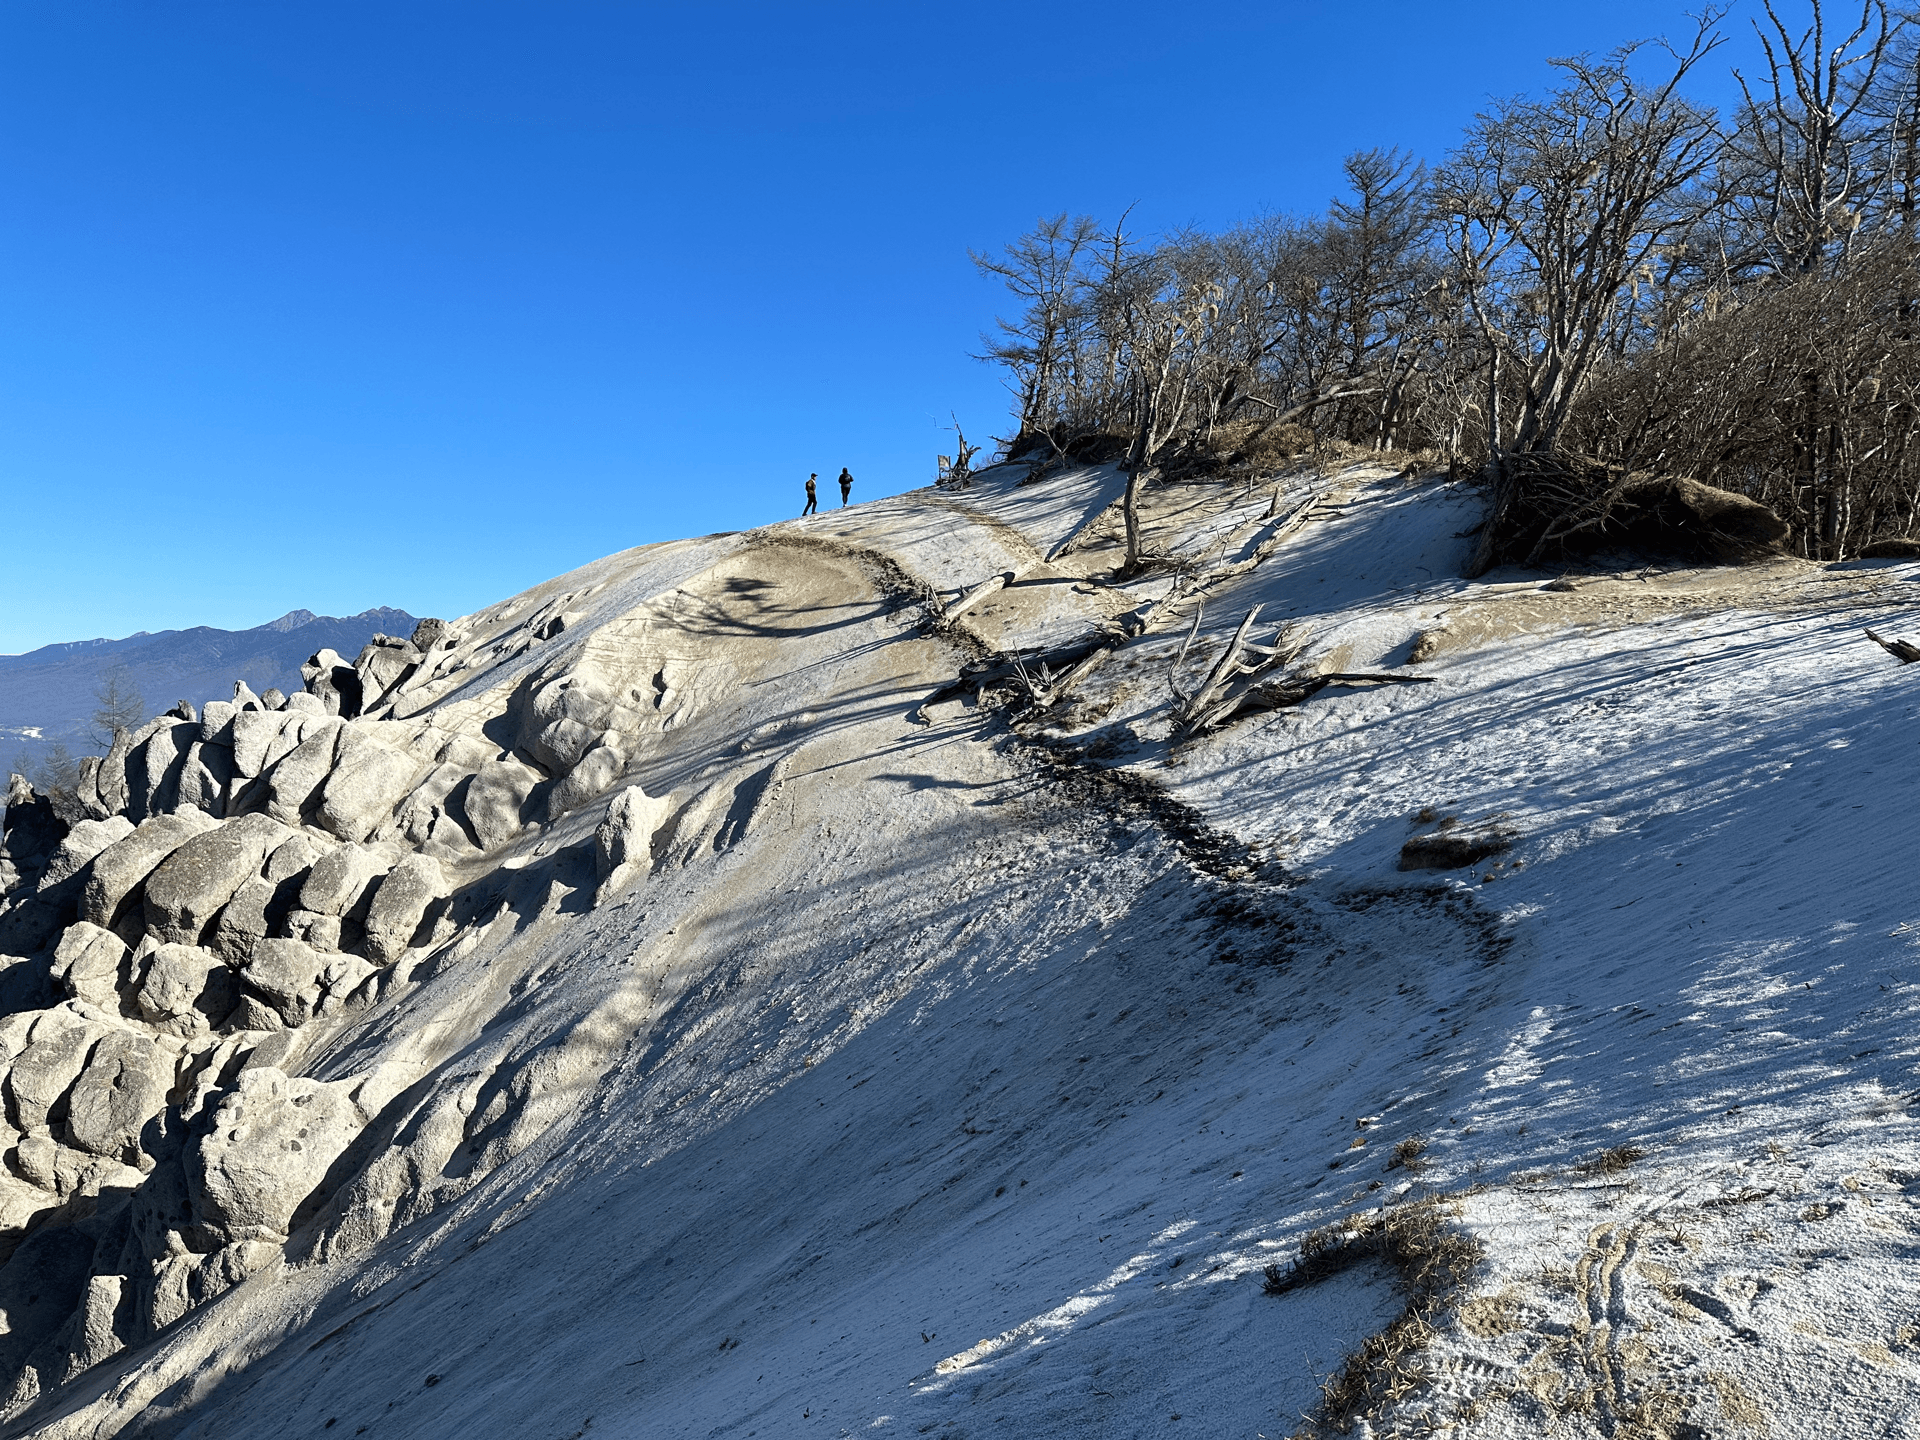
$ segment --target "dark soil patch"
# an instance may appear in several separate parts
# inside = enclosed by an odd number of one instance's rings
[[[1447,870],[1467,867],[1510,849],[1509,839],[1495,832],[1436,831],[1428,834],[1414,836],[1403,845],[1398,867],[1401,871],[1422,870]]]

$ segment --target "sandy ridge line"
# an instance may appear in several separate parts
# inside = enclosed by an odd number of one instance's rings
[[[1049,558],[1020,530],[1005,520],[966,505],[944,492],[929,490],[918,494],[922,503],[945,509],[987,529],[1017,554],[1026,557],[1025,563],[1017,568],[1017,573],[1023,573],[1034,567],[1047,562]]]

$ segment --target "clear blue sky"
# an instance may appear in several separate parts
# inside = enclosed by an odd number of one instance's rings
[[[0,653],[62,640],[204,624],[244,628],[298,607],[342,615],[385,603],[423,614],[461,614],[599,555],[633,544],[754,525],[798,512],[805,473],[851,467],[866,498],[926,483],[953,411],[975,438],[1004,429],[1006,400],[995,373],[967,357],[1001,300],[966,259],[1062,208],[1110,217],[1129,204],[1144,230],[1325,206],[1347,151],[1393,143],[1436,158],[1489,96],[1540,87],[1546,57],[1689,28],[1680,3],[1288,3],[659,6],[575,0],[341,0],[310,4],[193,0],[7,0],[0,26]]]

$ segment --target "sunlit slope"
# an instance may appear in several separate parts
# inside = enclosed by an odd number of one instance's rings
[[[1477,497],[1377,467],[1148,489],[1144,515],[1161,567],[1121,582],[1113,470],[1027,478],[1025,467],[760,531],[622,553],[459,622],[388,686],[368,660],[364,716],[335,721],[329,769],[304,798],[264,776],[266,808],[190,822],[216,834],[274,817],[332,869],[368,869],[372,910],[278,922],[328,966],[305,1013],[247,958],[229,1017],[167,1015],[152,984],[153,931],[127,937],[124,974],[42,1008],[173,1053],[177,1080],[130,1164],[51,1196],[0,1277],[11,1325],[25,1280],[52,1274],[73,1304],[17,1344],[16,1434],[698,1435],[1291,1433],[1348,1355],[1403,1314],[1406,1274],[1362,1247],[1318,1283],[1267,1296],[1261,1272],[1318,1227],[1423,1202],[1479,1250],[1425,1340],[1369,1381],[1375,1428],[1427,1418],[1492,1434],[1616,1434],[1623,1427],[1895,1426],[1913,1388],[1905,1300],[1914,1282],[1914,893],[1907,856],[1920,696],[1860,627],[1900,629],[1920,568],[1886,564],[1717,571],[1455,577]],[[1304,699],[1189,735],[1177,717],[1255,603],[1257,643],[1291,622],[1289,673],[1425,676],[1433,683],[1323,682]],[[1470,869],[1399,870],[1404,844],[1436,833],[1488,842]],[[412,931],[373,924],[387,877],[437,875]],[[415,761],[327,798],[369,743]],[[92,1242],[85,1263],[18,1268],[66,1231]],[[1064,693],[1050,683],[1098,643],[1113,647]]]

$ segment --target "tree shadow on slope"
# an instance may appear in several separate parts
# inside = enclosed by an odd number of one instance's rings
[[[979,1194],[960,1183],[981,1167],[1068,1163],[1139,1106],[1258,1046],[1273,1027],[1305,1014],[1338,1016],[1341,990],[1322,973],[1396,975],[1406,958],[1376,947],[1357,958],[1336,943],[1311,973],[1275,954],[1249,987],[1243,971],[1224,984],[1221,933],[1244,930],[1241,915],[1196,913],[1196,896],[1226,882],[1197,879],[1146,825],[1127,837],[1071,805],[1004,831],[907,826],[881,846],[854,849],[823,898],[809,905],[744,896],[704,928],[702,971],[639,1032],[601,1038],[607,1061],[536,1096],[501,1076],[530,1071],[544,1041],[521,1030],[548,1021],[531,991],[502,1006],[479,1037],[392,1103],[317,1193],[339,1190],[375,1156],[421,1143],[428,1098],[471,1103],[455,1154],[417,1157],[421,1198],[438,1182],[471,1180],[485,1151],[495,1166],[511,1162],[497,1147],[518,1106],[537,1098],[574,1118],[568,1168],[582,1176],[668,1171],[677,1156],[711,1143],[751,1149],[738,1127],[764,1125],[765,1106],[841,1058],[886,1069],[907,1049],[916,1053],[882,1105],[851,1128],[893,1134],[895,1154],[880,1167],[910,1173],[915,1196],[864,1214],[847,1234],[870,1235],[906,1225],[968,1223]],[[799,1184],[816,1198],[835,1194],[834,1167],[852,1164],[839,1136],[817,1131],[814,1151],[752,1164],[759,1196]],[[523,931],[579,851],[515,871],[500,895],[477,889],[467,903],[476,921],[504,901]],[[1039,1012],[1020,1032],[1042,1085],[991,1080],[1008,1039],[980,1016],[1028,1003]],[[510,1171],[473,1211],[499,1218],[528,1175]],[[1398,1010],[1417,1009],[1433,976],[1399,976]],[[933,1036],[954,1025],[971,1033],[958,1056]],[[976,1124],[968,1106],[1005,1108],[1007,1125]],[[1074,1262],[1053,1272],[1066,1294],[1085,1283]],[[752,847],[732,859],[732,874],[751,871]],[[945,1113],[960,1123],[909,1136]],[[400,1199],[396,1217],[433,1214]],[[656,1215],[653,1229],[673,1231],[680,1219]],[[475,1089],[468,1083],[482,1060],[491,1068]],[[902,751],[939,743],[908,736]]]
[[[726,583],[724,598],[691,597],[692,603],[674,611],[675,625],[689,635],[710,639],[772,639],[797,640],[837,632],[874,620],[892,612],[886,601],[867,599],[825,605],[799,602],[777,603],[773,597],[780,587],[774,582],[731,577]],[[820,618],[824,613],[834,618]]]
[[[1693,618],[1666,635],[1650,627],[1640,635],[1629,659],[1618,652],[1563,658],[1555,654],[1551,667],[1500,677],[1469,689],[1459,686],[1466,664],[1453,665],[1438,685],[1397,700],[1387,711],[1342,727],[1325,726],[1306,731],[1302,711],[1253,722],[1238,733],[1260,736],[1262,747],[1211,772],[1221,778],[1279,765],[1307,777],[1314,752],[1335,743],[1360,753],[1369,772],[1389,773],[1433,752],[1487,751],[1498,741],[1507,766],[1500,776],[1474,777],[1462,768],[1454,788],[1462,793],[1476,782],[1487,791],[1486,806],[1499,806],[1498,787],[1509,786],[1514,801],[1525,801],[1525,789],[1548,783],[1593,809],[1605,809],[1647,786],[1648,772],[1672,775],[1658,790],[1735,781],[1749,761],[1754,734],[1742,725],[1724,723],[1745,716],[1726,699],[1699,703],[1691,733],[1668,724],[1637,728],[1630,743],[1617,723],[1604,726],[1615,753],[1602,753],[1582,737],[1582,717],[1604,720],[1607,709],[1650,714],[1649,690],[1722,671],[1758,678],[1764,661],[1779,654],[1784,642],[1778,635],[1754,636],[1751,614]],[[1803,680],[1794,690],[1768,690],[1768,701],[1818,695],[1821,704],[1814,714],[1835,721],[1877,700],[1869,694],[1853,698],[1823,678]],[[1514,773],[1513,762],[1525,763],[1525,737],[1550,732],[1557,746],[1551,774]],[[1262,789],[1228,786],[1222,818],[1229,825],[1252,814],[1231,804],[1235,792],[1265,804],[1271,797]],[[1852,616],[1817,626],[1836,646],[1850,642],[1858,623]],[[1668,757],[1658,766],[1626,764],[1628,745]],[[1455,796],[1424,796],[1423,803],[1452,804]]]

